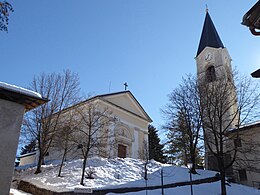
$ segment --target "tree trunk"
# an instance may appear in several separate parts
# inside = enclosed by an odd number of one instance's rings
[[[84,186],[84,178],[86,165],[87,159],[87,155],[84,156],[83,164],[82,173],[81,180],[80,184]]]
[[[42,154],[40,152],[38,162],[37,161],[37,166],[36,170],[34,174],[42,173],[41,172],[41,167],[43,160]]]
[[[226,191],[226,184],[225,175],[225,171],[221,171],[220,173],[221,181],[221,195],[226,195],[227,194]]]
[[[147,170],[148,172],[147,167],[148,162],[145,162],[144,171],[144,178],[147,182],[148,178],[147,177]]]
[[[61,177],[61,172],[63,165],[67,152],[67,148],[65,148],[64,153],[63,155],[61,164],[59,169],[58,176],[59,177]]]
[[[191,153],[191,157],[189,158],[191,158],[192,166],[190,169],[190,172],[193,174],[197,174],[196,169],[196,158],[194,153]]]

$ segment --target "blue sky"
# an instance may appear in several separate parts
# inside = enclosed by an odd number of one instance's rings
[[[194,1],[186,0],[181,1],[173,0],[72,0],[38,1],[32,0],[14,1],[9,1],[13,6],[15,11],[10,17],[9,33],[0,32],[1,67],[0,76],[1,81],[20,86],[27,87],[34,75],[42,73],[60,72],[65,69],[69,69],[79,74],[82,91],[86,94],[101,94],[109,92],[109,86],[111,82],[110,92],[116,92],[124,90],[123,82],[127,82],[131,91],[139,101],[153,120],[153,124],[159,129],[163,122],[160,110],[168,101],[167,96],[181,81],[182,77],[189,73],[196,74],[196,64],[194,58],[196,54],[205,15],[205,4],[209,6],[209,12],[224,45],[228,50],[233,60],[233,64],[241,73],[248,74],[260,67],[260,37],[252,36],[247,28],[241,25],[243,15],[255,4],[256,0],[237,1],[233,0],[198,0]]]

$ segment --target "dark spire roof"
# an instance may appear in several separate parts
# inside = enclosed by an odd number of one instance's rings
[[[210,47],[219,48],[224,48],[224,46],[218,34],[214,25],[208,12],[206,12],[206,15],[203,28],[201,37],[197,53],[196,57],[197,56],[198,56],[206,46]]]

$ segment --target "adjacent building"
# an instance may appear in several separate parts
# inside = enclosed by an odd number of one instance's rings
[[[24,113],[38,106],[47,102],[47,99],[42,98],[41,95],[32,91],[25,89],[12,85],[6,83],[0,82],[0,195],[8,195],[10,189],[15,161],[16,151],[18,146],[18,142]]]

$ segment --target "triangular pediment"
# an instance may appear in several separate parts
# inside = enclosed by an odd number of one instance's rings
[[[130,91],[124,91],[122,92],[114,93],[97,96],[100,99],[110,103],[113,105],[118,106],[116,107],[121,108],[126,111],[142,118],[148,121],[148,122],[152,122],[151,118],[148,115]]]

